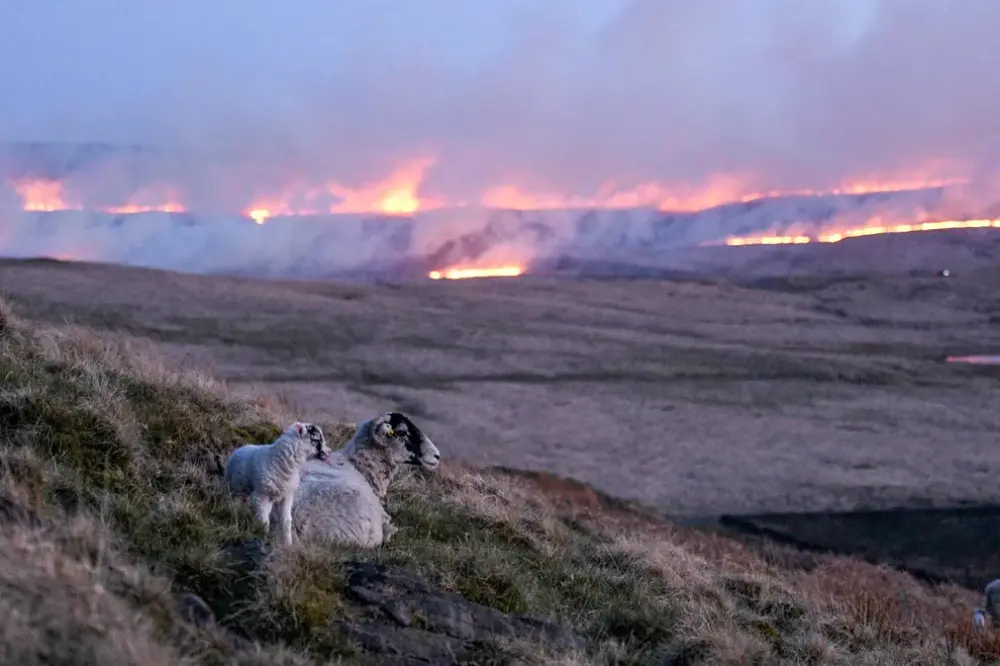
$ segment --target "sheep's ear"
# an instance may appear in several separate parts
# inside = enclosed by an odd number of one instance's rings
[[[299,435],[304,435],[306,431],[305,425],[301,422],[296,422],[294,425],[296,433]]]
[[[394,436],[394,430],[391,425],[387,424],[385,424],[385,432],[386,436],[390,437]]]

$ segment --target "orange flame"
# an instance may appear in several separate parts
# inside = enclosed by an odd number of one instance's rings
[[[670,187],[655,183],[647,183],[628,189],[620,189],[613,181],[603,185],[595,197],[568,197],[552,194],[528,194],[513,186],[500,186],[489,189],[482,197],[482,203],[489,207],[517,210],[545,210],[563,208],[621,208],[654,207],[662,211],[685,212],[702,210],[727,203],[752,201],[783,196],[812,196],[890,192],[902,192],[968,183],[967,179],[958,178],[921,180],[911,179],[896,181],[859,181],[828,189],[771,190],[746,194],[746,180],[733,176],[720,176],[713,179],[704,187]]]
[[[727,246],[772,245],[821,243],[834,243],[849,238],[877,235],[953,229],[1000,228],[1000,219],[980,219],[935,221],[907,224],[886,225],[878,218],[874,218],[871,224],[834,231],[823,232],[815,236],[801,235],[768,235],[737,237],[729,237],[724,241]]]
[[[891,181],[882,183],[876,182],[854,182],[839,187],[823,190],[798,189],[788,190],[774,190],[744,195],[738,200],[745,202],[768,198],[791,196],[853,195],[895,192],[905,192],[933,188],[967,184],[969,179],[959,178],[943,179]]]
[[[440,270],[431,271],[428,275],[429,278],[435,280],[446,279],[451,280],[475,278],[496,277],[516,277],[522,275],[524,269],[520,266],[512,265],[506,266],[477,268],[451,268]]]
[[[258,224],[264,224],[268,218],[272,217],[273,215],[272,211],[267,208],[253,208],[245,214],[252,219]]]
[[[47,179],[22,179],[14,182],[14,189],[21,198],[23,210],[45,212],[69,210],[83,210],[84,206],[76,202],[68,202],[63,182]],[[132,214],[144,212],[169,212],[173,213],[184,212],[185,208],[182,204],[176,202],[176,197],[170,197],[174,200],[160,204],[135,204],[134,199],[147,198],[147,193],[141,191],[131,201],[121,205],[105,206],[96,206],[95,210],[116,214]]]
[[[409,215],[424,209],[439,207],[442,202],[424,201],[417,197],[425,172],[437,161],[431,158],[422,158],[411,161],[399,168],[386,179],[374,184],[353,189],[333,184],[328,185],[326,189],[329,193],[342,199],[341,203],[330,207],[329,213],[365,213],[376,211],[389,215]]]
[[[727,203],[790,195],[808,196],[903,191],[965,183],[965,179],[908,179],[893,181],[860,181],[825,190],[773,190],[748,193],[748,179],[724,174],[700,186],[683,186],[646,183],[624,189],[613,181],[604,183],[593,196],[568,196],[552,193],[530,193],[513,184],[490,187],[478,200],[486,207],[520,210],[541,210],[561,208],[612,208],[653,207],[666,211],[695,211]],[[434,158],[424,157],[405,162],[384,180],[356,187],[332,183],[310,187],[291,188],[253,200],[242,213],[260,224],[277,215],[308,215],[321,213],[365,213],[378,212],[389,215],[409,215],[446,206],[461,206],[464,202],[431,198],[420,192],[427,170],[436,163]],[[79,202],[69,200],[63,183],[51,180],[22,180],[15,183],[15,188],[23,201],[23,209],[31,211],[48,211],[81,209]],[[109,212],[126,213],[153,211],[182,212],[184,208],[176,194],[166,197],[143,197],[143,202],[132,200],[124,204],[100,208]],[[332,205],[315,204],[324,196],[333,196],[341,201]],[[292,203],[299,200],[314,202],[306,208]],[[148,203],[157,199],[163,203]]]
[[[554,194],[530,194],[513,185],[500,185],[487,190],[479,200],[487,207],[521,210],[541,210],[559,208],[612,208],[655,207],[662,210],[700,210],[727,203],[793,195],[804,196],[901,192],[967,183],[965,179],[909,179],[893,181],[858,181],[827,190],[775,190],[746,194],[748,180],[734,176],[719,176],[703,187],[674,188],[655,183],[646,183],[630,189],[619,188],[615,182],[606,183],[593,197],[570,197]],[[261,225],[274,216],[314,215],[321,212],[361,214],[375,212],[391,215],[405,215],[464,203],[428,197],[420,192],[427,171],[436,161],[428,157],[406,161],[385,179],[355,188],[334,183],[308,188],[290,188],[278,194],[254,200],[242,213]],[[832,243],[854,237],[951,229],[1000,228],[1000,219],[949,220],[899,224],[888,224],[877,217],[858,227],[825,229],[816,234],[768,234],[727,238],[722,242],[728,246]],[[13,183],[25,211],[82,210],[83,206],[69,195],[63,182],[43,179],[21,179]],[[175,191],[160,192],[157,196],[142,191],[122,205],[99,207],[94,209],[119,214],[159,211],[173,213],[183,212],[185,208]],[[513,264],[480,267],[453,267],[432,271],[427,275],[433,280],[520,276],[524,267]],[[341,201],[332,205],[320,205],[321,197],[333,195]],[[295,200],[309,202],[308,207],[294,205]]]
[[[294,210],[281,198],[266,198],[255,201],[243,214],[252,219],[258,224],[263,224],[272,217],[280,215],[302,215],[310,213],[299,210]]]
[[[102,211],[115,214],[132,214],[148,212],[156,212],[179,213],[185,212],[185,207],[178,203],[168,203],[160,205],[147,205],[127,204],[120,206],[101,207]]]
[[[132,214],[148,212],[156,212],[179,213],[185,212],[185,206],[179,202],[180,196],[170,187],[159,186],[152,188],[144,188],[137,192],[123,205],[100,207],[100,210],[114,214]]]
[[[23,210],[28,211],[44,211],[48,212],[76,208],[67,204],[64,198],[64,187],[61,182],[49,180],[19,180],[14,182],[14,189],[23,201]]]
[[[336,183],[329,183],[319,188],[305,188],[302,199],[315,200],[325,193],[340,199],[339,203],[328,206],[325,211],[331,214],[346,213],[364,214],[378,211],[387,215],[410,215],[419,211],[442,206],[443,202],[419,197],[418,192],[426,171],[436,161],[429,158],[421,158],[406,163],[383,180],[372,184],[354,188],[343,186]],[[289,203],[295,196],[287,192],[281,195],[257,199],[244,210],[244,214],[260,224],[275,216],[313,215],[322,212],[319,208],[298,208]]]

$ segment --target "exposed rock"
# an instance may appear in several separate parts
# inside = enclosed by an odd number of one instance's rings
[[[380,655],[379,663],[406,666],[421,664],[452,664],[459,663],[469,650],[461,641],[445,636],[414,628],[399,628],[373,622],[360,623],[342,622],[339,626],[346,636],[355,642],[366,651]]]
[[[565,628],[553,623],[517,614],[509,614],[465,599],[428,582],[404,568],[364,562],[347,562],[346,569],[345,598],[358,612],[350,612],[345,620],[331,618],[331,629],[341,631],[344,636],[378,658],[378,663],[390,666],[411,666],[419,664],[452,664],[477,658],[480,653],[491,650],[499,639],[526,639],[556,650],[585,647],[584,639]],[[229,542],[220,551],[228,566],[247,576],[246,584],[255,585],[254,576],[262,571],[269,553],[268,545],[259,539]],[[198,626],[215,623],[215,614],[197,595],[186,595],[181,601],[184,616]],[[215,608],[221,618],[226,616],[225,609]]]
[[[192,593],[186,593],[178,598],[178,606],[183,617],[194,625],[199,628],[205,628],[215,624],[215,616],[213,611],[203,599],[197,595]]]
[[[222,548],[222,556],[230,562],[234,568],[244,573],[252,573],[260,570],[269,553],[269,545],[261,539],[254,539],[234,541],[225,544]]]
[[[581,637],[558,625],[526,616],[505,613],[467,600],[430,584],[405,569],[369,563],[350,563],[346,590],[349,597],[357,603],[382,610],[386,621],[344,622],[340,625],[345,634],[366,650],[389,657],[397,664],[453,663],[480,646],[498,639],[511,638],[529,639],[554,649],[581,648],[585,643]]]

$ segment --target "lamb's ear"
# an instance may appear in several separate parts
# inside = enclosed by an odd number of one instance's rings
[[[304,435],[306,431],[305,425],[301,422],[296,422],[294,425],[295,430],[297,435]]]

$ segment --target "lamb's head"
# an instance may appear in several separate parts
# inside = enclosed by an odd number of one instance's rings
[[[419,466],[429,470],[435,469],[440,463],[440,452],[431,440],[404,414],[397,412],[386,412],[371,421],[372,436],[378,444],[390,451],[393,462],[398,464]]]
[[[315,424],[303,422],[296,422],[291,425],[286,433],[294,436],[304,447],[308,459],[313,459],[326,460],[331,455],[331,451],[327,445],[325,437],[321,428]]]

